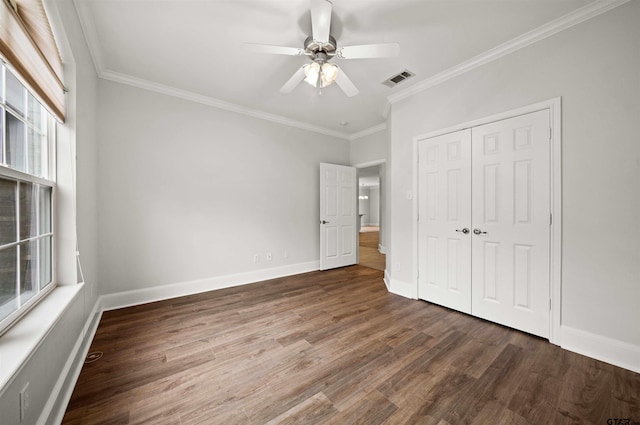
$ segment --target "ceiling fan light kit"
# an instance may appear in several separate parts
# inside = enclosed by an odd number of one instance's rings
[[[300,82],[304,81],[316,88],[320,89],[329,86],[335,82],[349,98],[359,93],[358,89],[338,66],[328,62],[334,57],[341,59],[356,59],[393,57],[399,54],[399,43],[389,43],[349,46],[338,48],[335,38],[330,35],[330,28],[332,8],[332,3],[327,0],[311,0],[311,10],[312,34],[306,38],[303,49],[290,47],[245,43],[250,49],[257,52],[295,56],[305,55],[311,58],[312,62],[301,67],[294,74],[279,90],[283,93],[289,93],[298,86]]]
[[[315,88],[323,88],[332,84],[335,80],[339,71],[337,66],[326,62],[321,65],[319,61],[315,61],[309,64],[303,66],[306,78],[303,80]]]

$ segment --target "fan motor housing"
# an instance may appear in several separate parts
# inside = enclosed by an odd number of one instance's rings
[[[304,43],[305,52],[308,54],[313,56],[320,52],[324,52],[329,56],[334,56],[337,47],[337,43],[334,37],[329,35],[329,41],[326,43],[320,43],[314,40],[312,36],[307,37]]]

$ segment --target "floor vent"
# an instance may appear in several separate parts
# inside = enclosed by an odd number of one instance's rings
[[[98,352],[94,352],[90,353],[87,355],[84,363],[87,364],[89,364],[95,362],[103,357],[103,352],[97,351]]]
[[[406,80],[407,79],[412,77],[416,74],[406,69],[405,70],[396,75],[393,76],[381,83],[389,87],[394,87],[401,82]]]

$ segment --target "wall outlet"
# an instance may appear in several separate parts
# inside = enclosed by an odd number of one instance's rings
[[[285,250],[283,254],[283,258],[288,258],[288,251]]]
[[[253,262],[256,263],[260,262],[259,261],[259,254],[254,254],[253,258]]]
[[[28,381],[20,392],[19,397],[20,418],[20,422],[22,422],[26,419],[26,414],[29,408],[30,400],[29,387],[29,383]]]
[[[268,262],[272,261],[272,256],[271,252],[267,252],[266,255],[266,259]]]

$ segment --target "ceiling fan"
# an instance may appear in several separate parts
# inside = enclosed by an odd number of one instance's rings
[[[311,58],[311,62],[300,67],[288,81],[281,87],[280,92],[289,93],[303,81],[319,89],[329,86],[335,82],[349,98],[359,93],[358,89],[338,66],[328,61],[335,57],[342,59],[355,59],[393,57],[399,55],[399,43],[391,43],[372,44],[338,47],[336,40],[330,34],[332,3],[328,0],[311,0],[311,14],[312,34],[305,40],[303,48],[248,43],[244,44],[252,50],[257,52],[295,56],[305,55]]]

